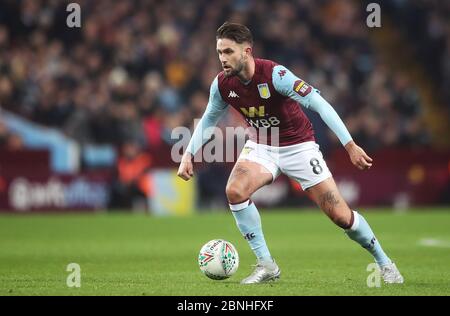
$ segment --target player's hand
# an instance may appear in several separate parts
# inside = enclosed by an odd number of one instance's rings
[[[180,164],[177,175],[183,179],[183,180],[188,181],[194,175],[193,170],[193,166],[192,159],[193,157],[191,153],[186,152],[183,156],[181,161]]]
[[[361,170],[364,170],[369,169],[372,165],[373,159],[368,156],[362,148],[357,145],[354,141],[350,141],[349,143],[345,145],[345,147],[350,157],[351,161],[355,166]]]

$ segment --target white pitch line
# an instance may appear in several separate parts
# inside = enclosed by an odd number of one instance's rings
[[[448,241],[438,239],[430,238],[424,238],[420,240],[419,240],[418,244],[422,246],[431,247],[446,248],[450,248],[450,242]]]

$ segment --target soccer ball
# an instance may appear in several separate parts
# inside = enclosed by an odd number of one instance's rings
[[[215,239],[206,243],[201,249],[198,257],[198,261],[201,271],[208,277],[215,280],[221,280],[226,279],[233,275],[237,271],[239,263],[239,258],[237,250],[230,242],[220,239]]]

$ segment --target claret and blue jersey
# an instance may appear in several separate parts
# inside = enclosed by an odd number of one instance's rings
[[[241,114],[250,126],[257,131],[261,129],[268,129],[267,133],[251,133],[250,136],[255,142],[271,145],[273,138],[272,133],[277,132],[276,138],[279,146],[286,146],[314,140],[314,133],[310,122],[295,100],[286,95],[285,91],[288,85],[292,88],[294,83],[287,69],[269,60],[255,59],[255,72],[251,80],[246,84],[242,83],[237,76],[225,77],[223,72],[218,75],[218,89],[223,103],[228,104]],[[299,93],[299,98],[303,103],[311,92],[311,88],[305,92],[303,97]]]
[[[251,139],[258,143],[270,144],[274,139],[278,140],[276,146],[287,146],[309,141],[314,141],[314,133],[311,123],[299,105],[309,108],[319,113],[322,118],[338,137],[343,145],[347,143],[352,139],[344,124],[330,104],[320,96],[319,92],[307,83],[293,74],[289,69],[269,60],[255,59],[255,72],[251,80],[247,83],[241,82],[237,76],[226,77],[223,72],[219,73],[211,85],[209,101],[206,110],[195,131],[187,150],[193,154],[211,137],[210,133],[205,133],[209,127],[215,126],[227,107],[230,106],[240,113],[255,133],[250,133]],[[266,131],[260,134],[261,129]]]

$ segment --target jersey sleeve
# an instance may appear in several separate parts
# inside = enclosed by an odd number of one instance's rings
[[[290,98],[296,101],[305,107],[309,108],[311,97],[312,92],[317,90],[311,86],[304,81],[293,74],[290,70],[283,66],[278,65],[273,68],[272,76],[272,80],[275,90],[281,94]]]
[[[191,153],[193,155],[210,139],[213,133],[213,128],[217,123],[225,111],[227,107],[227,103],[224,102],[221,96],[218,86],[218,78],[216,77],[212,83],[210,89],[210,94],[208,103],[205,111],[202,117],[196,127],[187,148],[187,152]]]
[[[301,79],[296,76],[284,66],[278,65],[273,68],[272,78],[273,84],[277,92],[296,101],[305,107],[318,113],[321,118],[340,140],[341,144],[345,146],[352,138],[345,125],[333,107],[321,96],[319,91]]]

